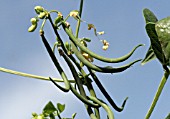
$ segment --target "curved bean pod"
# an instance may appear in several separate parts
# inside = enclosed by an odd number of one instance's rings
[[[138,47],[143,46],[143,44],[140,44],[133,49],[132,51],[125,55],[121,57],[117,58],[109,58],[103,57],[91,51],[80,43],[80,42],[72,33],[68,28],[64,27],[64,24],[63,27],[65,31],[70,38],[72,42],[76,44],[80,49],[88,54],[94,58],[104,62],[111,63],[117,63],[122,62],[128,59],[134,52]]]
[[[128,64],[121,67],[115,68],[109,66],[105,67],[101,67],[93,64],[91,63],[82,56],[82,55],[74,44],[75,43],[71,43],[72,48],[74,52],[77,57],[83,64],[92,69],[99,72],[108,73],[116,73],[121,72],[125,70],[131,66],[135,63],[139,61],[142,61],[140,60],[136,60]]]
[[[112,110],[110,109],[108,105],[96,98],[95,97],[89,96],[89,99],[96,103],[100,105],[104,108],[108,115],[108,119],[114,119],[114,116]]]
[[[92,107],[97,108],[101,106],[97,104],[95,104],[93,103],[88,100],[77,92],[75,88],[70,84],[70,90],[74,93],[72,94],[76,95],[76,97],[82,101],[84,103]]]
[[[70,84],[65,73],[64,72],[59,63],[52,50],[44,35],[44,32],[42,31],[40,31],[40,35],[45,46],[53,62],[60,74],[64,82],[65,86],[66,87],[62,89],[66,91],[64,92],[68,92],[70,89]]]
[[[88,69],[90,73],[90,74],[98,87],[108,101],[115,110],[119,112],[123,111],[125,104],[127,100],[127,98],[125,99],[121,107],[118,107],[107,92],[97,77],[92,71],[92,70],[88,68]]]
[[[73,65],[69,59],[60,48],[59,51],[59,52],[61,56],[63,56],[64,59],[69,67],[72,74],[75,80],[80,92],[80,94],[84,96],[85,97],[86,97],[85,90],[84,92],[83,84],[76,71],[76,70]]]
[[[58,87],[58,88],[64,92],[68,92],[69,91],[68,88],[65,88],[56,83],[50,76],[49,79],[49,80],[53,82],[54,85]]]

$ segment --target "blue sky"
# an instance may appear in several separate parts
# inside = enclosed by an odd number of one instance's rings
[[[79,0],[19,0],[15,1],[5,0],[0,0],[0,12],[1,16],[0,23],[0,32],[1,36],[0,45],[0,67],[8,68],[14,70],[40,75],[60,78],[58,73],[52,63],[41,41],[37,30],[33,33],[28,33],[27,30],[30,25],[30,18],[35,16],[34,6],[40,5],[49,10],[56,9],[62,12],[65,17],[70,11],[78,8]],[[169,10],[169,0],[155,1],[146,1],[148,0],[136,1],[131,0],[125,1],[115,0],[95,1],[85,0],[84,6],[83,17],[82,19],[95,25],[98,31],[104,31],[107,33],[100,38],[106,39],[110,44],[109,50],[105,51],[101,49],[102,45],[100,41],[94,36],[92,31],[86,31],[86,24],[82,24],[80,37],[87,36],[91,38],[92,42],[88,47],[93,51],[107,57],[119,57],[127,53],[135,46],[141,43],[145,44],[145,46],[138,49],[131,58],[124,63],[118,64],[113,64],[113,66],[119,66],[139,58],[143,58],[150,44],[144,28],[145,24],[142,13],[143,8],[148,8],[155,13],[158,18],[161,19],[170,15]],[[54,104],[59,102],[66,104],[66,109],[62,116],[70,117],[72,113],[77,112],[77,119],[84,119],[88,118],[85,110],[83,104],[70,93],[64,93],[59,90],[50,82],[27,78],[22,77],[0,72],[0,114],[1,119],[30,119],[32,111],[33,112],[41,113],[42,108],[48,101],[52,101]],[[149,108],[163,74],[163,70],[160,64],[157,60],[155,60],[143,66],[138,63],[124,72],[117,74],[105,74],[97,73],[102,83],[119,106],[128,95],[129,98],[126,106],[123,112],[119,113],[113,109],[114,114],[116,119],[143,119],[146,113]],[[164,119],[166,115],[170,112],[170,92],[169,94],[170,86],[169,80],[168,81],[158,102],[151,118],[152,119]],[[51,44],[56,41],[51,28],[47,22],[46,29]],[[68,69],[62,60],[60,60],[68,73],[68,77],[72,78]],[[106,101],[100,92],[97,91],[98,97]],[[105,118],[105,113],[103,109],[102,112],[103,119]],[[105,64],[95,61],[95,63],[105,65]],[[66,38],[63,33],[61,33],[62,37]],[[98,90],[94,83],[95,89]],[[71,23],[74,20],[70,19]]]

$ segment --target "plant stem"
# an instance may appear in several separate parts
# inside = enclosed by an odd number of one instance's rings
[[[78,20],[76,30],[75,36],[76,36],[77,39],[78,37],[78,35],[80,27],[81,20],[79,18]],[[83,8],[83,4],[84,0],[81,0],[80,2],[79,15],[81,19],[81,17]]]
[[[149,119],[153,111],[160,96],[160,94],[161,94],[164,87],[166,83],[169,76],[170,72],[165,71],[164,76],[163,76],[157,91],[151,105],[149,110],[148,111],[145,117],[145,119]]]
[[[83,7],[84,0],[81,0],[80,4],[79,13],[80,18],[81,18]]]
[[[38,79],[43,80],[50,81],[49,78],[50,77],[45,77],[31,74],[21,72],[8,69],[0,67],[0,71],[3,72],[12,74],[21,76],[26,77]],[[54,81],[59,82],[63,82],[63,80],[61,79],[53,78]],[[72,80],[69,80],[70,83],[74,83],[76,81]]]

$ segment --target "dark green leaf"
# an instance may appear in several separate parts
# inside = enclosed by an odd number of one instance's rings
[[[151,23],[156,23],[158,20],[154,14],[154,13],[149,10],[150,9],[145,8],[143,11],[143,13],[145,20],[146,23],[153,22]],[[156,58],[155,53],[154,54],[153,50],[151,45],[147,52],[145,57],[142,62],[142,66],[143,65],[152,60]]]
[[[72,119],[74,119],[77,113],[73,113],[72,115]]]
[[[145,28],[146,28],[147,33],[150,38],[151,44],[151,46],[156,56],[163,65],[165,65],[165,57],[163,52],[162,49],[160,42],[159,42],[157,34],[155,30],[155,23],[147,23]]]
[[[143,59],[141,64],[143,65],[152,60],[156,58],[156,57],[151,46],[150,46],[148,50],[144,59]]]
[[[43,113],[48,114],[50,114],[58,110],[54,107],[54,106],[51,101],[44,107],[43,112]]]
[[[150,9],[145,8],[143,11],[143,13],[145,20],[146,23],[151,22],[156,23],[158,20],[154,14],[154,13],[149,10]]]
[[[65,104],[63,104],[57,103],[57,107],[60,113],[62,113],[63,112],[65,108]]]
[[[170,119],[170,112],[167,117],[164,119]]]
[[[170,57],[170,17],[166,17],[168,18],[165,18],[159,21],[155,24],[155,29],[158,36],[158,38],[161,44],[162,48],[163,51],[167,61],[166,60],[166,64],[170,65],[169,63]]]

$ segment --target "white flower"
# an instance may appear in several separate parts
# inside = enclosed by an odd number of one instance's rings
[[[74,10],[70,12],[70,16],[74,17],[75,19],[79,14],[80,13],[76,10]]]
[[[103,50],[107,50],[108,48],[108,46],[103,46],[103,48],[102,46]]]
[[[107,50],[109,46],[109,44],[106,40],[102,40],[104,47],[103,45],[103,50]]]
[[[102,35],[106,33],[103,31],[100,32],[97,32],[98,35]]]

